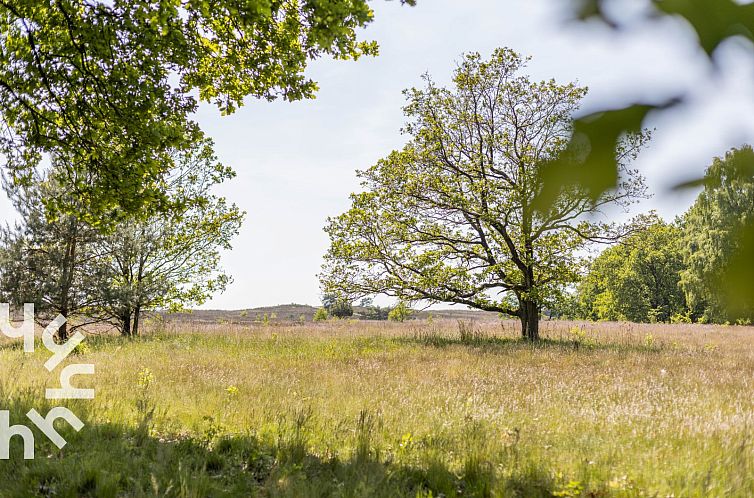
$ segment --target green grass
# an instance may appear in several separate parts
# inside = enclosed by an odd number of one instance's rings
[[[544,324],[546,340],[536,346],[516,339],[514,324],[457,325],[453,322],[389,324],[343,322],[301,327],[192,327],[156,332],[137,340],[90,336],[87,350],[70,361],[95,363],[95,379],[73,378],[76,385],[96,388],[96,400],[67,403],[87,424],[79,434],[59,425],[69,444],[60,451],[37,432],[36,460],[22,461],[20,440],[12,442],[12,459],[0,463],[0,497],[150,496],[199,497],[246,496],[673,496],[677,497],[754,496],[754,330],[742,327],[647,326],[596,324],[574,329],[571,324]],[[44,386],[54,387],[58,379],[44,370],[44,350],[26,356],[13,342],[0,346],[0,393],[16,424],[32,406],[44,415],[51,405],[43,399]]]

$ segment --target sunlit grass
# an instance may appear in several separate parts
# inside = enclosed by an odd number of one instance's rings
[[[157,330],[138,340],[90,336],[89,351],[71,360],[96,364],[95,399],[71,406],[89,424],[79,433],[65,432],[70,445],[59,451],[38,434],[36,461],[20,461],[20,443],[14,442],[14,460],[0,463],[0,496],[330,496],[394,495],[557,496],[754,496],[754,332],[751,328],[647,325],[543,323],[545,339],[540,345],[519,341],[515,322],[462,325],[450,322],[369,323],[340,321],[306,326],[243,327],[182,325]],[[19,421],[30,405],[45,413],[44,385],[54,386],[57,374],[46,374],[43,351],[27,356],[7,342],[0,351],[3,398]]]

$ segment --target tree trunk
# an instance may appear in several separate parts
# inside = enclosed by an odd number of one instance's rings
[[[64,322],[59,328],[56,335],[57,342],[61,344],[66,342],[69,336],[68,333],[68,322]],[[60,314],[65,317],[68,315],[65,311]]]
[[[522,338],[532,341],[536,341],[539,340],[539,332],[538,328],[539,322],[539,307],[536,302],[527,300],[522,300],[520,304],[520,316],[522,327]]]
[[[122,328],[121,332],[123,336],[131,336],[132,332],[131,325],[131,316],[130,312],[128,312],[123,314],[122,319]]]
[[[67,320],[69,317],[70,296],[76,270],[77,246],[77,221],[73,217],[70,222],[69,231],[65,234],[67,238],[65,254],[62,264],[62,272],[60,284],[60,308],[59,313]],[[57,341],[62,344],[68,340],[68,327],[66,322],[57,330]]]
[[[140,306],[137,305],[134,310],[133,319],[132,335],[134,336],[138,336],[139,334],[140,310]]]

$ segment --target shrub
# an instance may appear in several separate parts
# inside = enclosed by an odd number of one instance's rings
[[[313,321],[324,321],[328,319],[328,314],[327,310],[323,307],[319,307],[316,311],[313,317]]]
[[[338,318],[345,318],[353,316],[353,309],[351,303],[347,301],[343,300],[337,300],[328,307],[327,311],[330,316]]]
[[[374,306],[366,307],[363,315],[365,319],[370,320],[378,320],[382,321],[387,320],[389,315],[390,309],[386,307]]]
[[[692,323],[691,311],[688,310],[684,313],[676,313],[672,315],[670,319],[671,323]]]
[[[344,318],[353,316],[353,308],[351,302],[343,296],[337,294],[329,293],[323,295],[322,300],[323,305],[329,316],[339,318]]]
[[[388,314],[388,320],[393,321],[402,322],[409,318],[413,311],[403,302],[399,302]]]

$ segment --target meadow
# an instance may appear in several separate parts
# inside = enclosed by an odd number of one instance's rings
[[[754,328],[731,326],[542,322],[543,342],[535,344],[520,340],[517,322],[469,322],[417,320],[400,323],[341,321],[311,324],[261,325],[153,323],[142,337],[134,339],[92,334],[67,362],[94,363],[96,376],[74,378],[77,386],[96,388],[96,398],[65,403],[87,424],[78,434],[59,421],[67,445],[60,451],[36,431],[36,459],[23,461],[19,437],[12,440],[10,460],[0,462],[0,497],[98,497],[373,496],[670,497],[754,497]],[[0,395],[13,423],[20,423],[31,406],[44,415],[51,405],[44,398],[44,388],[57,385],[58,377],[41,367],[48,355],[41,349],[25,355],[17,342],[0,343]]]

